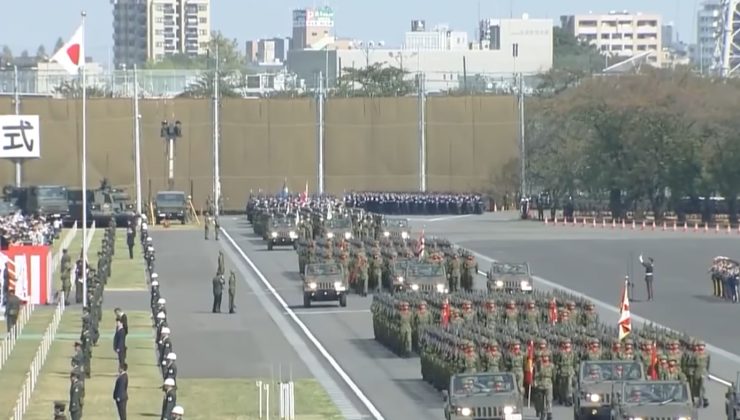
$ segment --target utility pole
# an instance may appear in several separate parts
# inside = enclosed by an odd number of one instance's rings
[[[526,196],[527,187],[526,182],[526,162],[527,156],[526,152],[525,131],[525,119],[524,108],[525,104],[524,85],[523,73],[518,73],[518,95],[519,127],[520,159],[520,197],[523,198]]]
[[[220,184],[220,132],[219,128],[220,120],[220,92],[219,88],[220,82],[220,67],[218,49],[217,45],[215,53],[216,59],[214,76],[213,95],[213,147],[214,169],[213,199],[214,205],[214,217],[220,214],[221,185]]]
[[[178,138],[182,137],[181,123],[179,120],[174,122],[174,124],[164,120],[161,127],[160,134],[166,143],[166,154],[168,162],[168,190],[174,190],[175,140]]]
[[[317,194],[322,195],[324,192],[324,141],[325,137],[324,132],[324,117],[326,94],[324,83],[324,76],[322,72],[319,72],[318,76],[317,103],[317,184]]]
[[[423,193],[427,191],[426,180],[426,111],[425,73],[419,72],[417,77],[418,112],[418,120],[419,124],[418,131],[418,155],[419,177],[419,191]]]
[[[15,115],[21,115],[21,101],[20,94],[18,66],[14,64],[13,68],[14,76],[14,109]],[[15,167],[15,183],[18,188],[22,187],[22,173],[23,159],[15,159],[14,165]]]

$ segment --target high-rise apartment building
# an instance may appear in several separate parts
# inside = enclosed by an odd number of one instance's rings
[[[718,0],[703,2],[700,8],[697,12],[697,17],[696,21],[697,25],[697,35],[696,46],[692,50],[692,61],[703,71],[708,71],[713,67],[717,38],[720,34],[721,16],[723,12],[723,8]]]
[[[413,20],[411,23],[411,30],[405,33],[404,49],[409,50],[463,50],[468,49],[468,36],[467,32],[450,30],[448,26],[443,24],[435,26],[432,30],[427,30],[425,21],[421,20]]]
[[[662,32],[660,15],[639,13],[631,14],[626,11],[618,12],[612,11],[607,14],[589,14],[561,16],[561,26],[577,37],[593,44],[605,55],[624,57],[631,57],[650,52],[645,60],[652,65],[660,67],[662,60]]]
[[[113,50],[114,62],[117,67],[143,63],[149,60],[158,61],[175,54],[183,54],[194,56],[205,54],[210,40],[210,0],[111,0],[113,7],[113,34],[114,46]]]
[[[291,49],[295,49],[299,50],[309,48],[318,43],[324,38],[331,37],[334,25],[334,11],[329,7],[323,7],[319,8],[312,8],[298,9],[293,11],[293,19],[292,42]]]

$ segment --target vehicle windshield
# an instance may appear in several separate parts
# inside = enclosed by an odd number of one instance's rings
[[[295,220],[290,218],[286,218],[284,219],[273,219],[271,222],[271,226],[276,227],[292,227],[296,226]]]
[[[318,276],[331,276],[341,274],[342,270],[341,265],[337,263],[338,264],[315,264],[307,265],[305,269],[306,271],[306,275],[315,277]]]
[[[130,198],[128,194],[124,192],[114,192],[116,193],[111,193],[111,196],[114,202],[119,203],[130,201]]]
[[[409,224],[408,220],[404,219],[385,219],[383,222],[383,226],[389,228],[406,228],[410,225]]]
[[[624,394],[626,403],[657,403],[680,402],[689,402],[689,393],[686,386],[678,381],[674,382],[652,381],[642,381],[644,382],[631,383],[625,384]]]
[[[52,186],[46,186],[42,187],[35,187],[35,193],[39,200],[62,200],[66,201],[68,199],[67,194],[67,188],[60,186],[56,187]]]
[[[156,202],[159,203],[169,205],[183,205],[185,201],[185,197],[183,193],[158,193],[156,197]]]
[[[326,222],[326,226],[331,229],[343,229],[347,228],[347,229],[351,227],[351,220],[347,218],[338,218],[336,219],[327,220]]]
[[[516,264],[502,263],[498,263],[493,265],[493,273],[497,274],[508,275],[524,275],[528,274],[528,270],[526,264]]]
[[[417,277],[435,277],[444,276],[445,272],[443,266],[439,264],[408,264],[406,268],[407,272],[406,273],[408,278]]]
[[[455,375],[452,380],[451,394],[459,396],[483,393],[510,393],[517,389],[511,374],[482,373],[482,374]]]
[[[586,362],[582,370],[582,380],[587,381],[612,381],[635,380],[642,379],[642,372],[641,365],[637,362],[617,362],[605,361],[603,362],[596,361],[592,362]]]

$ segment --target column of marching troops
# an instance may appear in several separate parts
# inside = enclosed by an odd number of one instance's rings
[[[447,193],[420,193],[416,192],[402,193],[370,192],[354,192],[344,194],[344,203],[347,207],[356,208],[362,208],[370,212],[393,215],[450,215],[481,214],[489,210],[490,200],[481,194],[473,193],[469,194]]]
[[[573,405],[573,385],[580,361],[611,360],[633,360],[641,363],[649,379],[686,381],[691,389],[692,397],[708,407],[704,382],[709,371],[710,359],[703,341],[657,328],[634,329],[627,339],[620,341],[616,337],[614,328],[600,323],[592,302],[544,293],[533,298],[526,295],[503,295],[479,291],[455,293],[447,295],[414,293],[376,294],[371,307],[375,340],[402,357],[419,356],[422,378],[439,390],[446,389],[452,376],[459,373],[494,372],[510,372],[515,376],[520,392],[532,401],[538,416],[544,413],[550,418],[553,400],[567,406]],[[586,372],[598,378],[603,372]]]
[[[722,298],[730,302],[740,303],[740,264],[736,261],[723,256],[719,256],[714,258],[712,265],[709,271],[711,277],[714,296]]]
[[[74,343],[74,350],[71,360],[70,385],[67,408],[70,420],[82,420],[85,402],[85,382],[93,376],[92,363],[93,351],[100,337],[99,327],[103,317],[104,288],[113,274],[112,263],[115,252],[116,230],[115,220],[106,228],[98,256],[97,267],[94,269],[78,260],[76,278],[76,301],[82,303],[83,283],[80,266],[87,270],[87,287],[86,291],[87,305],[83,307],[82,324],[79,340]],[[165,301],[161,296],[159,289],[158,276],[154,271],[155,255],[152,239],[148,232],[146,223],[142,223],[140,237],[150,285],[153,326],[156,330],[155,341],[157,348],[157,356],[163,379],[162,387],[164,394],[160,418],[164,420],[178,420],[183,418],[184,409],[176,404],[176,355],[173,351],[167,320]],[[120,308],[116,308],[116,330],[113,341],[113,347],[118,357],[119,369],[114,388],[113,397],[120,419],[127,420],[128,389],[128,382],[126,358],[126,336],[128,332],[128,317]],[[61,265],[61,273],[64,283],[68,284],[71,270],[71,263],[68,253],[64,250]],[[61,401],[54,401],[54,420],[66,420],[65,403]],[[135,225],[131,224],[128,229],[129,252],[132,257],[133,238],[135,234]],[[61,298],[67,302],[71,287],[65,284]]]

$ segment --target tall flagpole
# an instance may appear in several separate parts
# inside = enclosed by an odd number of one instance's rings
[[[87,307],[87,255],[88,251],[87,242],[87,237],[88,233],[87,228],[87,177],[86,156],[87,152],[86,147],[86,110],[87,106],[86,95],[86,84],[84,48],[85,42],[85,24],[86,12],[82,10],[81,15],[82,21],[81,25],[82,41],[81,40],[83,56],[79,58],[83,61],[81,62],[82,98],[82,207],[83,247],[82,251],[83,265],[82,269],[83,291],[83,305]]]
[[[135,145],[135,169],[136,201],[136,213],[139,218],[142,214],[142,196],[141,173],[141,117],[139,107],[139,92],[137,70],[137,65],[133,64],[133,75],[134,85],[133,89],[134,93],[134,113],[135,123],[134,127]]]

